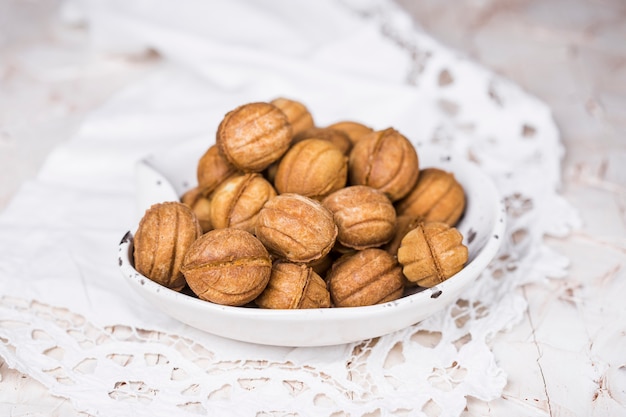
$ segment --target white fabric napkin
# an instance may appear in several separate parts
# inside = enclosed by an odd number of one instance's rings
[[[458,416],[465,407],[467,394],[487,401],[498,397],[507,379],[486,344],[492,335],[512,326],[520,319],[525,303],[513,290],[522,283],[563,275],[568,261],[550,251],[540,242],[545,233],[565,234],[577,218],[556,193],[562,149],[548,109],[517,87],[454,53],[412,27],[409,17],[388,1],[351,2],[326,0],[204,2],[199,0],[165,1],[92,1],[67,5],[82,8],[96,51],[120,54],[154,49],[164,61],[144,79],[129,86],[88,117],[78,134],[51,154],[36,180],[26,183],[0,217],[0,353],[9,365],[42,381],[52,393],[70,398],[78,410],[106,416],[175,414],[268,415],[331,415],[342,410],[350,415],[437,412],[442,416]],[[212,145],[218,123],[226,112],[245,102],[270,100],[281,95],[306,103],[319,126],[350,119],[364,122],[377,129],[393,126],[417,144],[435,143],[479,163],[497,184],[507,202],[510,225],[502,253],[465,299],[422,323],[373,341],[321,348],[280,348],[235,342],[194,330],[163,314],[130,290],[117,266],[117,244],[127,230],[135,230],[138,216],[134,172],[135,162],[153,152],[162,152],[185,141],[203,137]]]

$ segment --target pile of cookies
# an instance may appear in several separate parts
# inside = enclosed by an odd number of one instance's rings
[[[411,286],[431,287],[447,279],[462,269],[468,260],[468,251],[458,230],[454,227],[464,212],[466,200],[464,190],[453,174],[437,168],[420,168],[417,150],[407,138],[395,129],[375,130],[359,122],[343,121],[324,127],[316,126],[311,113],[301,102],[284,97],[270,101],[244,104],[227,113],[217,129],[216,142],[199,157],[197,168],[197,185],[182,196],[181,200],[156,204],[146,211],[135,233],[133,259],[136,270],[152,280],[173,290],[180,291],[187,287],[200,299],[224,305],[284,309],[367,306],[396,300]]]

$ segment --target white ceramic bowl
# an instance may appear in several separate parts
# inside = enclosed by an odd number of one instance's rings
[[[362,307],[297,310],[268,310],[256,308],[223,306],[170,290],[141,275],[134,269],[132,259],[133,235],[129,230],[119,244],[119,264],[128,284],[158,309],[191,326],[219,336],[254,343],[283,346],[318,346],[348,343],[380,336],[402,329],[424,319],[457,300],[468,286],[472,284],[497,253],[505,228],[505,216],[503,204],[491,179],[474,164],[437,149],[418,148],[421,168],[435,166],[451,172],[463,186],[467,196],[467,208],[457,227],[464,237],[464,243],[469,248],[469,262],[461,271],[441,284],[384,304]],[[153,203],[176,199],[186,189],[195,184],[195,167],[206,146],[201,143],[190,143],[166,154],[153,156],[139,162],[137,168],[138,203],[141,213]]]

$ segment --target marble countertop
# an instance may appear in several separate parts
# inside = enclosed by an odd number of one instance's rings
[[[527,285],[519,289],[529,304],[524,321],[509,331],[498,335],[490,342],[499,365],[507,372],[508,382],[501,398],[487,403],[469,398],[465,416],[626,416],[626,309],[622,298],[626,291],[626,41],[626,4],[620,1],[542,0],[425,0],[418,2],[398,0],[413,16],[417,24],[438,39],[515,82],[550,105],[566,150],[562,166],[562,194],[579,212],[584,225],[564,239],[546,238],[552,248],[570,258],[569,278]],[[56,17],[60,1],[34,2],[7,1],[0,4],[0,200],[1,210],[24,181],[34,177],[49,151],[76,131],[84,116],[120,88],[149,70],[157,58],[150,56],[96,56],[89,50],[86,27],[61,25]],[[50,396],[38,382],[13,370],[0,361],[0,415],[30,415],[67,416],[78,415],[68,401]]]

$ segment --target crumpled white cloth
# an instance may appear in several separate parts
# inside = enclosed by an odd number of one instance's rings
[[[163,57],[163,63],[148,76],[124,89],[86,119],[79,133],[51,154],[36,180],[25,184],[0,218],[0,354],[9,365],[40,380],[53,394],[69,398],[77,410],[93,416],[213,415],[272,416],[299,415],[422,415],[459,416],[469,395],[487,401],[500,396],[507,377],[497,365],[487,343],[494,334],[512,327],[521,319],[526,303],[514,289],[525,283],[565,276],[568,259],[549,250],[541,241],[545,234],[564,235],[578,222],[575,212],[557,195],[562,147],[548,108],[516,86],[450,50],[412,26],[410,18],[388,0],[362,2],[322,0],[204,2],[199,0],[165,1],[92,1],[68,4],[81,7],[90,29],[95,51],[129,53],[153,49]],[[417,144],[428,143],[448,148],[478,163],[495,181],[507,206],[507,234],[500,254],[461,300],[423,322],[378,339],[346,345],[317,348],[284,348],[252,345],[219,338],[185,326],[160,312],[129,289],[117,266],[117,244],[125,232],[136,227],[134,164],[140,158],[204,135],[209,146],[222,115],[242,103],[288,96],[307,104],[319,126],[350,118],[380,129],[393,126]]]

